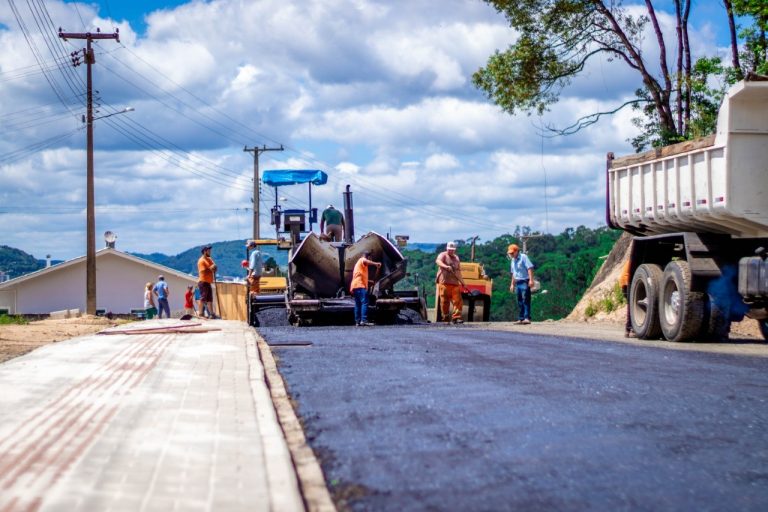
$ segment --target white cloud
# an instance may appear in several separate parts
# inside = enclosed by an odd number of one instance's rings
[[[97,231],[117,231],[120,247],[131,251],[177,253],[202,242],[242,238],[250,235],[253,156],[242,147],[285,145],[285,152],[263,152],[260,168],[320,168],[329,173],[329,184],[313,188],[313,205],[338,204],[348,183],[355,194],[357,231],[392,229],[417,241],[441,241],[478,234],[486,240],[522,225],[553,231],[580,224],[595,226],[602,222],[604,153],[629,153],[626,140],[635,134],[628,109],[569,138],[548,138],[541,125],[566,126],[582,116],[614,107],[632,96],[638,78],[622,64],[594,61],[545,117],[507,116],[475,90],[469,79],[495,49],[504,49],[516,38],[501,15],[483,1],[445,0],[438,8],[429,0],[265,0],[258,2],[215,0],[161,8],[146,17],[147,30],[139,35],[125,20],[119,23],[122,45],[109,41],[99,42],[94,74],[101,116],[131,105],[137,111],[95,123]],[[0,160],[0,213],[0,237],[0,241],[40,256],[50,252],[59,259],[83,254],[85,138],[81,129],[51,148],[23,153],[18,160]],[[0,55],[0,122],[4,129],[0,156],[82,127],[84,68],[59,70],[48,55],[57,90],[68,99],[65,109],[42,74],[7,4],[0,5],[0,43],[6,51]],[[56,23],[73,31],[99,26],[105,31],[118,26],[88,4],[79,4],[80,16],[69,3],[53,0],[45,3]],[[692,30],[692,46],[697,54],[714,52],[713,27],[703,25]],[[297,207],[308,207],[305,188],[282,187],[279,192]],[[263,186],[262,212],[274,201],[274,190]],[[670,15],[661,14],[665,34],[675,33]],[[114,17],[122,21],[119,4],[111,7]],[[64,55],[82,45],[70,41]],[[265,214],[261,231],[270,232]],[[647,59],[657,58],[648,45]],[[41,38],[37,48],[47,51]]]

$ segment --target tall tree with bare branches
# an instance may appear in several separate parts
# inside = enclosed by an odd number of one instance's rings
[[[692,0],[671,0],[674,8],[676,57],[669,58],[664,29],[652,1],[648,0],[628,8],[619,0],[484,0],[502,13],[518,36],[514,44],[504,50],[497,50],[473,76],[473,83],[493,101],[508,113],[533,112],[541,113],[558,101],[560,94],[585,67],[589,60],[601,56],[623,62],[638,75],[639,83],[636,97],[607,112],[598,112],[577,120],[571,127],[551,129],[558,134],[570,134],[598,121],[602,117],[631,105],[646,116],[643,126],[646,131],[634,142],[638,151],[649,145],[662,145],[686,139],[701,129],[701,120],[694,118],[701,110],[693,103],[706,96],[707,88],[693,80],[706,80],[714,73],[724,73],[722,66],[708,62],[697,70],[692,62],[688,28],[692,7]],[[759,20],[768,20],[768,2],[764,0],[728,0],[722,13],[735,23],[735,16],[752,16],[756,21],[751,33],[751,60],[765,62],[765,24]],[[653,63],[643,51],[644,37],[655,42],[659,60]],[[726,77],[732,82],[733,72]],[[734,35],[734,46],[738,46]]]

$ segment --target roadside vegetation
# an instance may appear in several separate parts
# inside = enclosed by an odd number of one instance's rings
[[[9,325],[13,324],[18,325],[25,325],[30,322],[24,317],[20,315],[12,315],[2,314],[0,317],[0,325]]]

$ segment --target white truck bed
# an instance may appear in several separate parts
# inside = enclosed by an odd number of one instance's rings
[[[639,234],[649,235],[688,231],[732,234],[737,237],[768,237],[768,81],[741,81],[730,89],[719,111],[716,135],[634,155],[609,160],[607,181],[608,221],[615,226]]]

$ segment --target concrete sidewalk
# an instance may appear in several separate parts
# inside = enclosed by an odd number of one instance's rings
[[[253,330],[241,322],[213,321],[203,324],[222,331],[177,334],[91,335],[53,344],[0,365],[0,510],[113,511],[227,510],[288,511],[305,510],[291,458],[270,397]],[[184,323],[172,320],[153,320],[130,325],[123,328],[154,327]]]

